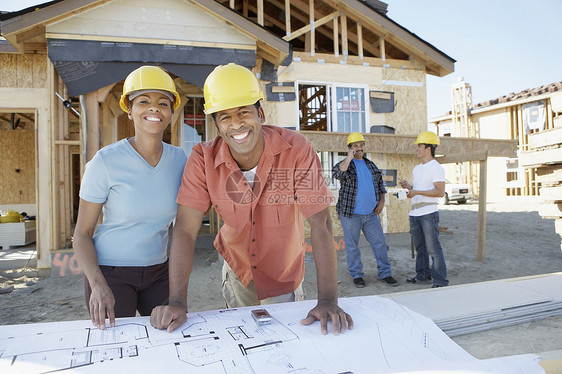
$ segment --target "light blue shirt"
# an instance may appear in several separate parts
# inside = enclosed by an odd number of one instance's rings
[[[185,152],[180,148],[163,143],[163,151],[159,163],[154,167],[147,163],[144,159],[131,145],[126,138],[102,149],[87,163],[80,190],[80,198],[93,203],[103,203],[103,221],[97,228],[93,238],[99,264],[109,266],[150,266],[163,263],[167,260],[168,227],[178,213],[176,199],[186,161]]]
[[[372,213],[377,204],[377,200],[374,186],[373,177],[369,169],[364,160],[353,159],[354,164],[357,172],[357,189],[355,205],[353,213],[355,214],[366,215]]]

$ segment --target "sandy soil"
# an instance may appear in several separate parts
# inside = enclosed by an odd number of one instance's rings
[[[487,211],[486,258],[484,263],[476,261],[477,203],[462,205],[440,206],[440,226],[447,229],[441,233],[441,242],[444,250],[450,284],[454,285],[562,271],[561,238],[554,231],[554,221],[544,220],[536,213],[536,205],[516,203],[502,204],[488,204]],[[15,287],[11,292],[0,294],[0,325],[69,320],[88,319],[83,296],[83,277],[78,275],[44,278],[38,277],[35,267],[33,247],[22,247],[0,252],[0,291]],[[411,256],[410,237],[408,233],[386,235],[393,275],[399,282],[399,286],[391,287],[378,280],[374,257],[366,241],[362,238],[362,256],[367,286],[361,289],[355,287],[347,271],[345,250],[338,251],[338,273],[340,297],[347,297],[409,291],[428,286],[406,284],[405,279],[414,274],[414,260]],[[221,260],[214,249],[197,248],[194,268],[189,288],[188,303],[190,312],[223,308],[224,304],[220,293],[221,273]],[[314,299],[316,295],[315,267],[312,254],[307,254],[306,261],[305,290],[307,299]],[[3,260],[3,253],[16,250],[29,255],[29,261],[9,262]],[[555,317],[544,329],[562,329],[562,318]],[[460,336],[457,340],[465,349],[475,341]],[[519,328],[533,329],[542,328],[539,321]],[[480,355],[472,353],[481,358],[491,356],[483,349]],[[474,351],[480,346],[475,343]],[[562,349],[561,345],[552,349]],[[500,330],[491,334],[500,334]],[[524,353],[528,350],[513,353]]]

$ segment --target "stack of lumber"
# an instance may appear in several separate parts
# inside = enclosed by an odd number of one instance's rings
[[[562,272],[541,275],[476,283],[439,288],[380,295],[391,299],[406,307],[430,318],[450,337],[479,332],[497,328],[526,323],[550,317],[562,315]]]
[[[536,168],[537,181],[541,183],[540,192],[541,203],[538,210],[539,215],[545,218],[555,219],[555,230],[562,237],[562,121],[552,121],[556,124],[560,123],[561,127],[556,127],[535,133],[529,135],[529,150],[521,153],[519,157],[521,166],[528,168],[532,167]]]

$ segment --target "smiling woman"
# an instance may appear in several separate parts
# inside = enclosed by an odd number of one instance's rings
[[[163,142],[163,134],[180,102],[173,80],[164,70],[155,66],[143,66],[129,74],[125,81],[120,105],[134,125],[135,135],[101,149],[87,165],[80,191],[80,204],[73,244],[79,263],[85,274],[85,298],[92,322],[97,328],[105,329],[105,317],[114,326],[116,317],[134,317],[137,311],[142,315],[149,315],[154,307],[168,302],[168,264],[167,253],[168,229],[177,212],[176,197],[187,156],[182,149]],[[96,227],[102,208],[104,213],[102,223]]]

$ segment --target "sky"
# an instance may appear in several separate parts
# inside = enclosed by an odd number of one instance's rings
[[[445,114],[451,109],[450,88],[461,77],[472,86],[473,104],[482,102],[515,92],[538,87],[562,80],[562,49],[560,45],[560,22],[559,18],[562,13],[562,0],[556,0],[386,0],[388,7],[388,17],[457,61],[454,72],[444,77],[427,76],[428,119]],[[43,2],[35,0],[0,0],[0,10],[15,11]]]
[[[427,76],[428,119],[445,114],[451,109],[450,88],[461,77],[471,85],[473,104],[479,103],[515,92],[548,84],[562,80],[562,48],[560,48],[560,16],[562,12],[562,0],[543,0],[537,1],[517,0],[387,0],[388,8],[388,17],[457,61],[454,72],[444,77]]]

